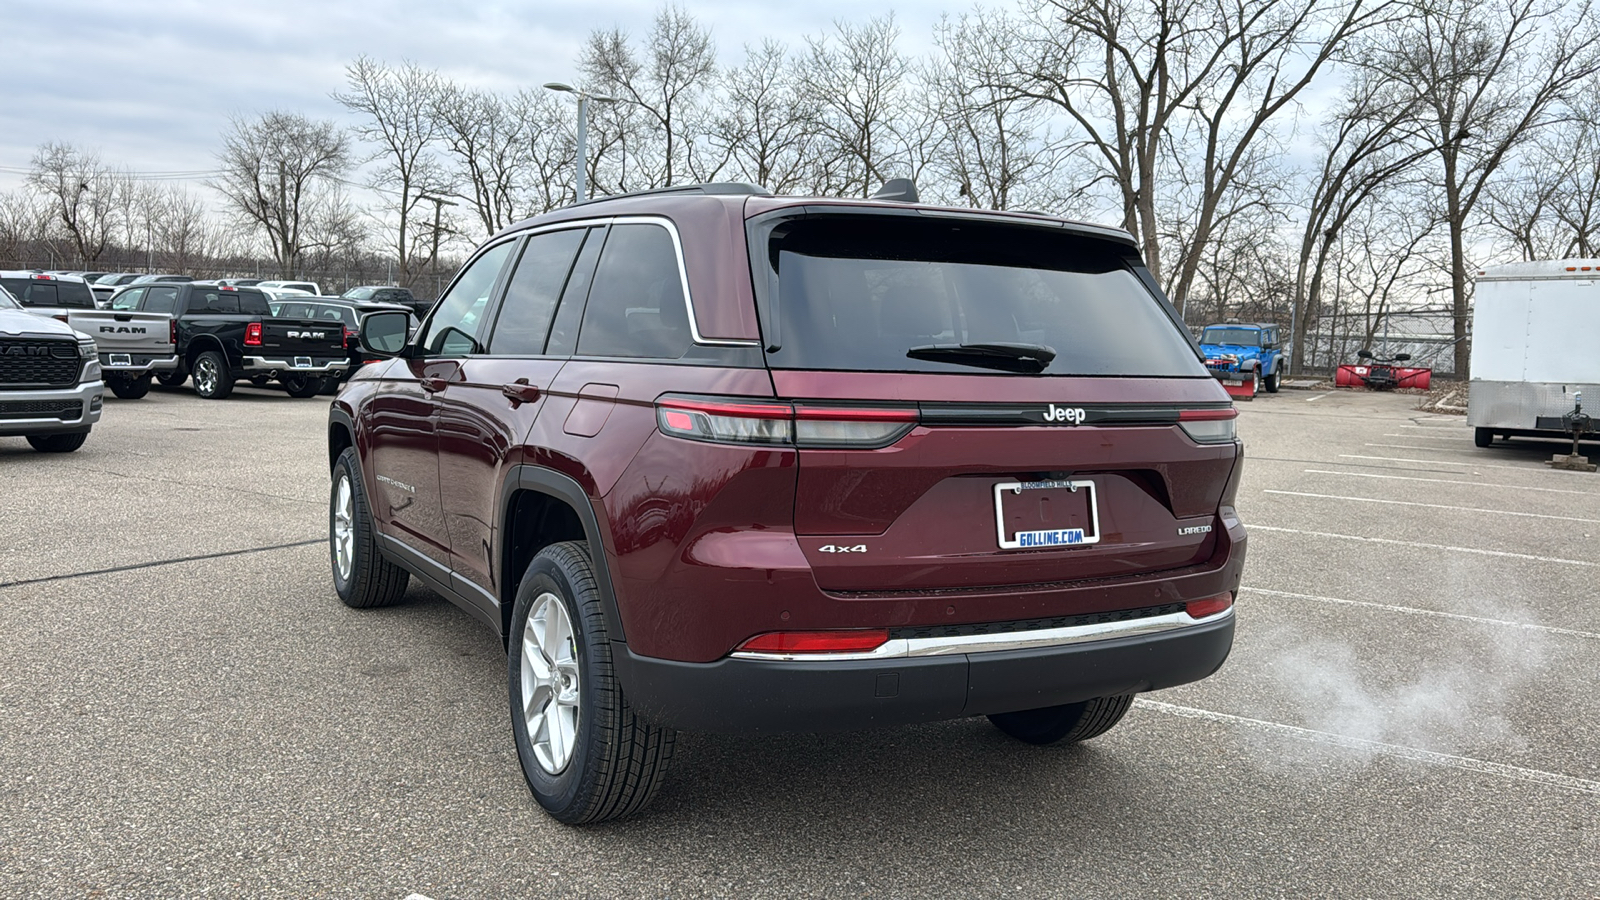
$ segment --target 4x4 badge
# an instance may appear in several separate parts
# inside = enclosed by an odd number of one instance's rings
[[[819,552],[832,553],[863,553],[867,552],[867,545],[861,544],[850,546],[829,544],[818,548]]]
[[[1086,417],[1086,412],[1083,408],[1069,407],[1063,407],[1050,404],[1043,415],[1044,421],[1053,423],[1060,422],[1075,425],[1082,424]]]

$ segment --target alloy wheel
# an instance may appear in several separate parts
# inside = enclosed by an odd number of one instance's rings
[[[564,603],[554,593],[544,592],[535,599],[523,630],[521,661],[521,695],[527,735],[538,763],[547,773],[554,775],[564,770],[573,757],[577,738],[580,708],[580,680],[573,628]]]
[[[202,394],[210,394],[215,390],[218,380],[218,373],[214,363],[208,359],[203,359],[197,363],[194,373],[194,378],[197,391]]]
[[[353,506],[353,494],[350,480],[347,474],[341,473],[336,483],[335,492],[333,526],[331,535],[336,566],[341,582],[349,582],[353,560],[355,540]]]

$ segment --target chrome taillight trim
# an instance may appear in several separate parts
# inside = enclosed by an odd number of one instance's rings
[[[1200,620],[1182,612],[1131,620],[1019,632],[945,637],[891,639],[873,650],[864,652],[787,654],[738,651],[730,654],[730,658],[775,661],[839,661],[920,658],[1031,649],[1041,649],[1180,630],[1197,625],[1217,622],[1233,615],[1233,606]]]

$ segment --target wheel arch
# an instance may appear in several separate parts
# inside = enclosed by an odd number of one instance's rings
[[[335,407],[330,411],[328,427],[328,463],[331,470],[344,450],[355,445],[354,436],[355,429],[352,419],[344,410]]]
[[[521,465],[510,468],[503,483],[498,522],[499,547],[501,638],[506,641],[518,587],[529,562],[547,545],[570,540],[587,542],[601,598],[609,638],[614,641],[626,641],[606,557],[603,533],[593,503],[579,482],[560,472],[539,466]]]
[[[204,335],[193,338],[185,352],[185,366],[189,371],[193,371],[195,361],[203,352],[215,351],[223,354],[224,361],[227,361],[226,349],[220,340],[210,335]]]

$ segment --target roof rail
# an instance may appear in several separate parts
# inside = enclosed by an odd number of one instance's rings
[[[594,197],[571,204],[571,206],[589,205],[599,202],[646,196],[680,193],[695,193],[713,195],[774,196],[769,190],[761,186],[746,183],[731,182],[727,183],[710,183],[673,186],[649,189],[619,194]]]

